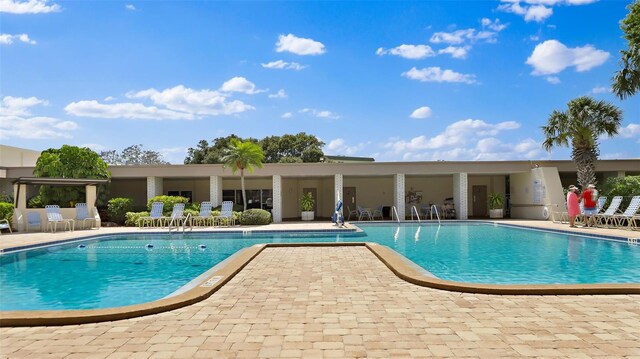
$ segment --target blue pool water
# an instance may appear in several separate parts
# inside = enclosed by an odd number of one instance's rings
[[[247,237],[241,234],[197,233],[181,235],[156,234],[118,235],[83,241],[84,249],[73,243],[0,255],[0,310],[96,309],[129,305],[156,300],[167,296],[241,249],[259,243],[292,242],[375,242],[390,247],[439,278],[464,282],[508,284],[640,283],[640,246],[614,241],[482,223],[453,223],[440,226],[432,224],[360,224],[365,234],[253,234]]]

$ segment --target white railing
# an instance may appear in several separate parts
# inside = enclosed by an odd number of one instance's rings
[[[169,233],[172,233],[172,229],[174,228],[174,223],[175,225],[175,229],[177,233],[180,229],[180,226],[182,226],[182,232],[184,233],[188,223],[189,229],[191,232],[193,229],[192,218],[190,213],[188,213],[186,217],[182,217],[172,216],[172,218],[170,222],[168,227],[169,229]]]
[[[433,220],[433,217],[434,211],[439,224],[440,225],[441,223],[437,207],[437,205],[433,204],[435,205],[431,205],[430,210],[430,219]]]
[[[397,210],[395,206],[392,206],[391,209],[391,217],[392,221],[395,213],[396,222],[400,222],[400,218],[399,218]]]
[[[414,219],[414,212],[417,217],[417,221],[420,223],[421,222],[419,214],[417,209],[415,205],[411,207],[411,218],[412,222]]]

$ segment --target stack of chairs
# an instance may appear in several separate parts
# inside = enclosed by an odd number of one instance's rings
[[[163,208],[164,205],[163,202],[153,202],[151,210],[150,215],[146,217],[142,217],[138,220],[138,224],[140,228],[147,226],[149,227],[162,226]]]
[[[57,229],[57,225],[62,224],[65,231],[68,227],[70,231],[73,231],[75,226],[75,221],[72,219],[64,219],[60,211],[60,207],[57,205],[46,205],[45,207],[47,214],[48,226],[53,234]]]
[[[235,225],[235,219],[233,215],[233,201],[223,201],[221,207],[221,212],[219,216],[213,217],[213,222],[214,226],[218,225],[219,226],[225,225],[227,226],[231,226]]]

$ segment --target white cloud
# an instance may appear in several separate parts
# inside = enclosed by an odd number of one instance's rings
[[[430,46],[426,45],[410,45],[402,44],[402,45],[389,49],[385,49],[381,47],[377,49],[376,53],[378,56],[389,55],[394,55],[402,57],[408,59],[423,59],[423,58],[435,56],[435,53]]]
[[[0,44],[5,45],[10,45],[14,43],[14,41],[18,41],[33,45],[37,43],[35,40],[30,39],[28,35],[23,33],[24,34],[18,34],[14,35],[8,34],[0,34]]]
[[[530,41],[539,41],[540,37],[541,36],[535,35],[530,35],[529,38]]]
[[[256,90],[255,84],[243,77],[233,77],[233,78],[223,83],[219,91],[228,92],[238,92],[248,94],[255,94],[267,91],[265,90]]]
[[[127,4],[126,3],[125,8],[129,10],[134,11],[136,10],[135,6],[132,4]]]
[[[305,113],[320,118],[334,119],[338,119],[341,117],[340,116],[330,111],[326,110],[320,110],[308,108],[305,108],[301,110],[300,109],[299,113]]]
[[[290,112],[288,112],[284,113],[281,117],[282,118],[290,118],[294,115]]]
[[[558,73],[569,67],[575,67],[576,71],[582,72],[601,65],[609,58],[610,54],[605,51],[597,49],[590,45],[581,47],[569,48],[557,40],[548,40],[537,45],[531,55],[525,62],[534,68],[533,75],[545,75]]]
[[[60,6],[58,4],[54,4],[48,5],[48,0],[30,0],[26,1],[6,0],[0,0],[0,13],[2,12],[16,14],[31,14],[44,13],[57,12],[61,10]]]
[[[115,100],[115,97],[110,96],[106,96],[108,97],[104,98],[104,101],[111,101]]]
[[[284,89],[280,89],[276,94],[269,94],[268,97],[271,98],[286,98],[288,97]]]
[[[598,87],[594,87],[590,92],[590,93],[595,94],[608,93],[612,92],[611,88],[610,87],[596,86]]]
[[[194,119],[194,114],[180,112],[164,109],[160,109],[154,106],[148,106],[138,103],[101,104],[94,100],[84,101],[72,102],[65,107],[67,113],[77,116],[99,118],[114,118],[137,119],[152,119],[159,120],[172,119],[176,120],[183,119]]]
[[[418,119],[422,119],[430,117],[432,113],[432,109],[427,106],[422,106],[424,107],[420,107],[413,111],[411,115],[409,116],[412,118]]]
[[[348,145],[344,139],[340,138],[337,138],[330,141],[324,146],[323,151],[325,153],[330,153],[334,155],[351,156],[357,155],[365,149],[370,147],[370,142],[363,143],[359,143],[354,145]]]
[[[507,24],[502,24],[499,19],[492,20],[487,18],[482,18],[481,21],[482,26],[494,31],[499,32],[503,30],[507,27]]]
[[[632,123],[624,127],[620,128],[619,133],[623,138],[627,138],[640,137],[640,124]]]
[[[498,10],[514,13],[523,17],[527,22],[532,21],[541,22],[550,17],[553,13],[552,6],[565,5],[584,5],[599,1],[597,0],[522,0],[524,1],[516,0],[501,0],[502,4],[498,6]],[[520,5],[521,1],[525,5]]]
[[[48,101],[39,99],[35,97],[23,98],[21,97],[5,96],[0,103],[0,116],[27,116],[31,115],[30,108],[39,105],[48,105]]]
[[[286,62],[282,60],[276,60],[278,61],[273,61],[265,64],[265,63],[261,64],[263,68],[276,69],[283,69],[294,70],[298,71],[303,69],[307,67],[296,62]]]
[[[165,107],[174,113],[166,113],[163,119],[170,119],[172,115],[176,116],[180,119],[191,119],[194,115],[201,116],[208,116],[229,115],[243,112],[254,109],[254,107],[238,100],[228,101],[229,95],[208,89],[198,90],[187,88],[182,85],[160,91],[153,89],[144,90],[136,93],[129,93],[126,97],[135,98],[150,99],[154,104]]]
[[[5,96],[0,103],[0,139],[9,138],[36,139],[72,138],[69,132],[78,128],[77,123],[70,121],[65,121],[55,118],[38,116],[32,117],[30,108],[39,105],[48,105],[47,101],[39,99],[35,97],[26,98]]]
[[[458,82],[470,84],[476,83],[475,75],[458,73],[452,70],[447,69],[443,70],[438,67],[431,67],[420,69],[414,67],[406,72],[402,73],[402,75],[410,79],[425,82]]]
[[[528,159],[539,158],[543,153],[541,144],[530,138],[514,142],[505,142],[495,136],[503,132],[519,128],[519,123],[509,121],[496,124],[490,124],[480,120],[469,119],[451,124],[443,132],[431,137],[423,135],[406,140],[399,138],[392,138],[383,146],[389,151],[380,157],[385,158],[397,160],[399,155],[401,160],[495,160]]]
[[[292,34],[284,35],[280,34],[278,40],[276,44],[276,52],[290,52],[299,55],[320,55],[326,52],[324,44],[320,42],[307,38],[300,38]]]
[[[476,31],[475,29],[465,29],[463,30],[458,30],[451,32],[437,32],[432,35],[429,42],[436,43],[461,44],[467,40],[473,38]]]
[[[559,84],[561,82],[559,78],[555,76],[548,76],[544,79],[548,82],[555,85],[555,84]]]
[[[468,52],[471,48],[470,46],[458,47],[453,46],[449,46],[449,47],[442,49],[438,50],[438,54],[449,54],[454,58],[462,59],[466,58]]]

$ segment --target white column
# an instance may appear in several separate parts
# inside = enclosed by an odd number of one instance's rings
[[[27,197],[27,184],[14,184],[14,197],[15,205],[13,220],[15,228],[19,231],[26,231],[26,219]]]
[[[405,174],[395,174],[394,177],[394,195],[395,205],[399,219],[403,221],[405,220]]]
[[[210,176],[210,200],[214,208],[220,206],[222,203],[222,189],[223,191],[222,176]]]
[[[468,178],[467,173],[458,173],[453,175],[453,193],[457,219],[468,219]]]
[[[147,201],[156,196],[162,195],[163,193],[163,178],[161,177],[149,176],[151,177],[147,177]]]
[[[338,201],[342,201],[343,202],[344,195],[343,190],[343,175],[341,174],[335,174],[334,177],[334,204],[338,202]]]
[[[273,180],[273,202],[272,215],[274,223],[278,223],[282,222],[282,179],[280,175],[273,175],[272,182]]]
[[[85,200],[90,214],[91,213],[92,209],[95,205],[97,197],[97,186],[95,185],[89,185],[85,186],[86,195],[86,199]]]

